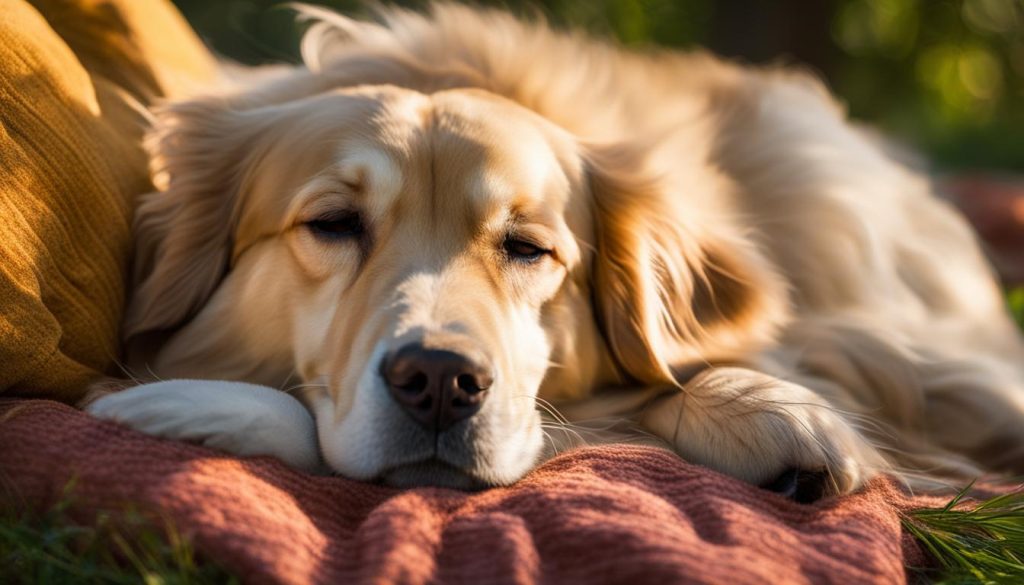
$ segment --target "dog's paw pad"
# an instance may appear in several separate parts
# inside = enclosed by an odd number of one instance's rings
[[[828,472],[822,471],[809,471],[792,468],[784,472],[775,479],[760,487],[779,494],[799,503],[808,504],[821,499],[830,493]]]

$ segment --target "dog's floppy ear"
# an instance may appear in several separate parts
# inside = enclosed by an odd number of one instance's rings
[[[710,202],[728,199],[728,182],[698,164],[692,173],[680,172],[657,173],[648,168],[642,149],[620,146],[591,149],[587,157],[596,233],[596,250],[592,270],[594,310],[611,352],[621,368],[635,380],[649,384],[674,383],[678,368],[744,356],[770,340],[779,324],[788,316],[787,291],[781,279],[747,236],[731,225],[734,220]]]
[[[127,338],[143,333],[175,328],[193,316],[214,291],[228,268],[241,174],[246,164],[247,147],[258,127],[242,119],[246,114],[233,109],[225,99],[202,98],[169,106],[157,111],[154,126],[147,139],[154,179],[160,191],[143,196],[135,215],[135,258],[133,268],[133,293],[126,313],[123,336]]]

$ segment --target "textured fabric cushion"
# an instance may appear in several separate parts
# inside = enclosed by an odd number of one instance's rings
[[[159,96],[177,94],[214,75],[213,60],[170,4],[162,0],[36,0],[0,0],[0,393],[45,396],[71,402],[80,397],[87,382],[110,369],[117,356],[118,329],[124,297],[125,272],[130,248],[130,221],[133,197],[150,189],[146,162],[140,142],[145,120],[142,107]]]

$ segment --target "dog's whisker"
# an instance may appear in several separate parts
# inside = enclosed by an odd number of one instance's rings
[[[550,402],[538,396],[539,397],[534,397],[535,402],[559,421],[565,424],[569,424],[569,419],[565,416]]]
[[[541,427],[547,431],[550,436],[550,431],[557,430],[565,435],[563,436],[572,437],[573,444],[570,446],[582,446],[587,444],[587,442],[579,432],[569,426],[563,425],[546,425],[542,423]]]
[[[297,370],[293,368],[288,375],[278,386],[283,392],[289,392],[285,388],[293,377],[297,375]]]
[[[545,448],[550,456],[556,456],[559,452],[556,445],[554,440],[549,434],[545,428],[541,428],[541,433],[543,438],[545,442],[546,447]]]
[[[159,381],[167,381],[162,378],[154,373],[149,363],[146,363],[145,366],[147,371],[150,375],[152,379]]]
[[[124,376],[130,380],[136,385],[140,385],[147,382],[138,376],[125,364],[119,360],[115,360],[113,362],[124,375]]]
[[[538,396],[525,394],[518,394],[509,397],[512,399],[525,399],[533,401],[536,407],[544,414],[546,414],[556,421],[565,424],[570,424],[568,418],[561,414],[553,404],[546,400]]]
[[[295,391],[307,388],[317,388],[326,389],[330,387],[326,384],[314,383],[300,383],[286,388],[282,388],[281,391],[287,394],[292,395]]]

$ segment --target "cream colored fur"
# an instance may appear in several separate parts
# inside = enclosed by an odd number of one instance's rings
[[[817,79],[796,70],[743,68],[701,53],[633,52],[495,12],[437,3],[428,14],[384,9],[379,23],[358,22],[313,8],[305,11],[317,21],[302,44],[306,66],[224,94],[171,105],[160,111],[149,147],[164,190],[144,198],[137,216],[137,285],[125,326],[133,359],[159,376],[235,380],[284,388],[294,380],[295,393],[314,414],[326,465],[353,477],[406,483],[509,484],[527,471],[542,453],[543,428],[534,405],[538,396],[581,419],[630,421],[690,460],[755,483],[768,482],[789,468],[826,472],[833,492],[850,491],[881,470],[915,480],[968,476],[987,469],[1024,472],[1024,352],[989,268],[964,220],[934,195],[927,180],[899,164],[855,127]],[[457,435],[442,436],[433,453],[382,392],[376,365],[383,353],[410,339],[483,348],[498,364],[499,378],[485,409]],[[203,402],[179,401],[162,413],[174,422],[158,427],[139,421],[143,402],[131,390],[99,399],[91,411],[161,435],[191,438],[190,420],[210,420]],[[305,228],[318,212],[357,207],[369,226],[365,240],[324,245]],[[498,251],[505,230],[529,232],[554,250],[539,265],[513,266]],[[460,472],[391,473],[437,457]],[[247,430],[225,423],[223,445],[244,445]],[[568,432],[602,440],[585,426],[550,430],[551,441]]]

